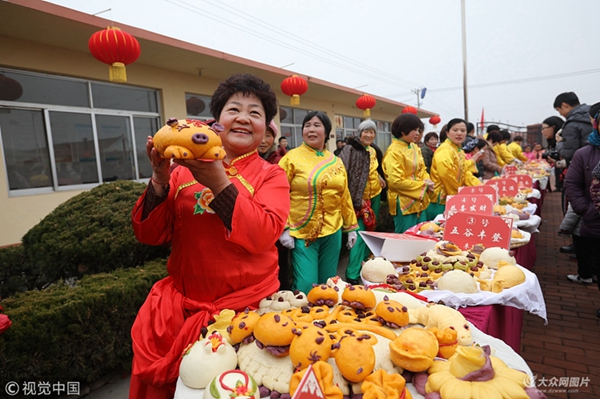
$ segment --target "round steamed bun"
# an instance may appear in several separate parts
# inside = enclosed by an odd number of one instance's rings
[[[363,278],[368,281],[375,283],[385,283],[386,279],[389,274],[396,274],[395,268],[391,262],[382,257],[376,257],[371,259],[364,263],[362,267],[361,273]]]
[[[465,272],[461,270],[453,270],[447,272],[437,280],[438,289],[443,290],[448,290],[455,293],[476,293],[478,290],[476,282],[474,278],[470,274]]]
[[[495,269],[499,268],[498,262],[503,261],[507,264],[516,265],[516,259],[512,256],[508,250],[503,248],[497,247],[492,247],[484,250],[481,254],[479,260],[486,264],[490,268]]]

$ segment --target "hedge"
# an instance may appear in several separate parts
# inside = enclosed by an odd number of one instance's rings
[[[17,245],[0,249],[0,299],[5,298],[17,292],[23,292],[28,290],[35,286],[39,273],[32,270],[32,265],[25,260],[25,252],[22,245]]]
[[[28,291],[3,300],[0,304],[13,323],[11,327],[0,337],[0,381],[15,381],[21,384],[26,381],[47,381],[56,382],[77,381],[88,384],[110,374],[130,371],[132,356],[130,330],[139,308],[145,300],[152,285],[166,275],[166,260],[160,259],[147,263],[142,267],[122,269],[112,272],[83,277],[74,287],[62,282],[41,291]]]
[[[23,268],[31,276],[36,277],[34,287],[29,280],[27,289],[41,288],[62,279],[79,278],[84,275],[107,272],[117,269],[138,266],[149,260],[166,257],[169,253],[169,247],[153,247],[139,243],[135,238],[131,224],[131,211],[135,203],[146,187],[145,184],[129,181],[117,181],[100,185],[89,191],[79,194],[60,205],[23,236],[22,243],[25,255]],[[17,267],[0,263],[0,268]]]

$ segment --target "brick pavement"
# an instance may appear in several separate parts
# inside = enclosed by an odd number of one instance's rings
[[[562,398],[577,399],[600,398],[600,322],[595,313],[600,307],[600,293],[596,284],[586,286],[568,281],[565,275],[577,273],[577,264],[569,259],[568,255],[559,253],[559,248],[570,243],[571,239],[557,235],[562,217],[560,209],[560,192],[546,194],[542,211],[543,221],[536,239],[537,251],[537,258],[533,271],[538,276],[547,307],[548,324],[544,326],[544,321],[537,316],[524,312],[521,346],[521,355],[527,362],[537,379],[538,387],[542,389],[551,389],[548,385],[540,387],[540,379],[565,378],[589,378],[589,386],[586,393],[582,388],[579,392],[545,392],[548,398]]]

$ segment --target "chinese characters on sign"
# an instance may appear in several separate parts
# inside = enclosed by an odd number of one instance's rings
[[[457,194],[459,195],[447,196],[446,206],[444,214],[445,219],[447,220],[452,216],[459,212],[481,213],[489,215],[493,215],[493,203],[491,199],[488,195],[469,195]]]
[[[446,220],[443,239],[454,243],[464,250],[470,249],[477,244],[482,244],[485,248],[494,247],[499,247],[509,249],[510,245],[512,223],[513,219],[505,219],[498,216],[486,215],[474,213],[458,213]]]
[[[493,205],[497,203],[498,195],[497,191],[495,186],[485,185],[481,185],[477,186],[465,186],[459,187],[458,191],[460,195],[484,195],[488,196],[491,200]]]
[[[507,165],[503,168],[502,173],[504,175],[511,174],[515,174],[517,171],[517,167],[514,165]]]
[[[518,183],[514,179],[508,178],[501,178],[499,179],[492,179],[485,182],[485,185],[488,185],[496,187],[499,196],[503,196],[514,197],[518,192]]]

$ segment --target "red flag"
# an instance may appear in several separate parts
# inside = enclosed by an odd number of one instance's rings
[[[482,132],[484,128],[484,108],[482,108],[481,118],[480,123],[480,128]]]

